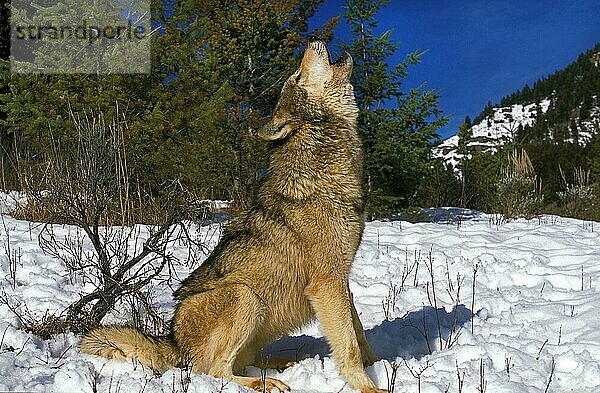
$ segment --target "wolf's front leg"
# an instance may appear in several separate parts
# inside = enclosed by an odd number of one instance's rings
[[[350,295],[350,301],[352,316],[353,325],[354,329],[358,342],[361,352],[362,359],[363,365],[367,366],[371,365],[377,361],[377,358],[374,353],[367,341],[365,335],[363,327],[356,310],[354,305],[353,296],[348,288],[348,292]]]
[[[373,383],[364,370],[361,351],[353,323],[353,307],[351,303],[351,296],[346,282],[338,277],[320,277],[312,280],[306,288],[305,292],[323,328],[326,337],[332,349],[332,353],[338,364],[341,373],[348,383],[355,388],[360,389],[362,393],[378,393],[387,391],[375,387]]]

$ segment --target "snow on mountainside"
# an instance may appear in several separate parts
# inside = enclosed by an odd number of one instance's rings
[[[467,145],[472,151],[495,152],[500,147],[518,136],[520,142],[539,140],[572,142],[582,146],[586,145],[600,126],[600,43],[596,47],[583,54],[565,68],[535,82],[531,89],[527,83],[522,89],[503,98],[500,105],[495,107],[487,106],[470,129],[472,135]],[[433,156],[441,159],[456,168],[462,157],[457,151],[460,136],[456,135],[445,140],[433,150]],[[543,121],[533,135],[529,133],[539,119]],[[539,101],[539,106],[533,101]]]
[[[526,105],[516,104],[506,107],[492,107],[493,113],[472,126],[472,140],[468,145],[479,151],[486,152],[495,152],[500,147],[513,139],[517,130],[521,126],[532,126],[536,123],[537,112],[536,103]],[[433,157],[442,158],[446,164],[451,164],[455,169],[463,156],[457,152],[459,136],[455,135],[444,141],[433,150]],[[590,119],[582,120],[578,126],[578,140],[580,144],[586,144],[591,138],[600,120],[600,107],[596,106],[590,109]],[[551,104],[550,98],[540,101],[540,108],[543,115],[547,112]],[[566,141],[573,142],[572,138]]]
[[[498,146],[500,146],[511,140],[519,126],[530,126],[534,124],[537,114],[536,104],[522,105],[518,103],[509,107],[493,107],[493,114],[483,118],[480,122],[473,125],[471,129],[473,139],[469,146],[474,146],[481,151],[496,151]],[[455,135],[446,140],[434,149],[434,157],[439,157],[456,167],[461,157],[456,150],[458,146],[459,137]],[[546,99],[540,102],[540,106],[542,113],[546,113],[550,105],[550,100]]]
[[[600,52],[599,52],[592,55],[591,60],[595,67],[600,67]]]

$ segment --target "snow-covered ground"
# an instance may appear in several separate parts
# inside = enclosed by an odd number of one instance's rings
[[[15,191],[11,191],[7,193],[0,192],[0,213],[8,213],[15,210],[17,208],[26,205],[27,201],[26,196],[22,193]]]
[[[600,392],[600,224],[552,216],[504,222],[493,215],[455,209],[431,210],[429,222],[413,223],[401,221],[368,223],[351,277],[351,288],[369,340],[381,360],[367,370],[380,387],[386,388],[392,373],[391,362],[399,363],[395,384],[395,392],[480,392],[483,383],[487,392],[545,392],[549,382],[548,392]],[[0,391],[67,392],[243,392],[248,390],[231,382],[202,375],[191,375],[177,368],[157,376],[131,363],[110,361],[82,354],[75,334],[61,334],[47,341],[21,330],[19,318],[4,303],[0,308]],[[3,215],[0,224],[0,292],[18,312],[31,315],[59,312],[91,287],[78,276],[69,276],[63,264],[42,253],[37,241],[39,226]],[[338,372],[316,323],[280,340],[267,349],[268,353],[300,360],[297,364],[281,372],[268,369],[268,375],[285,381],[294,392],[350,392]],[[171,289],[165,284],[151,286],[152,299],[168,315],[172,310]],[[219,227],[201,227],[213,247],[218,237]],[[125,306],[106,318],[106,322],[126,321]],[[66,225],[57,229],[57,236],[72,236],[78,232]],[[176,269],[182,280],[191,269],[182,262]],[[187,251],[173,244],[174,255],[183,259]],[[260,375],[260,369],[249,368],[247,374]],[[146,232],[141,227],[139,236],[144,238]]]

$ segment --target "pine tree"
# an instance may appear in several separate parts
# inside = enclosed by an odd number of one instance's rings
[[[461,188],[460,205],[465,208],[470,201],[470,198],[468,194],[467,180],[466,180],[469,175],[470,169],[469,165],[472,158],[472,149],[471,144],[473,136],[471,120],[468,115],[459,127],[457,135],[458,138],[457,151],[460,157],[459,168],[460,172]]]
[[[579,129],[575,120],[575,118],[571,118],[570,125],[570,133],[574,144],[579,145],[580,141],[579,140]]]
[[[10,48],[10,2],[6,0],[0,0],[0,60],[9,60]]]
[[[68,113],[101,112],[105,118],[111,119],[119,113],[120,118],[127,121],[126,145],[129,165],[133,174],[131,184],[139,185],[143,194],[160,195],[167,180],[178,180],[207,198],[232,198],[242,203],[252,189],[264,164],[264,145],[254,134],[272,110],[284,80],[298,64],[300,48],[309,36],[307,22],[322,0],[301,0],[290,2],[240,1],[221,7],[213,2],[165,2],[153,0],[153,24],[159,33],[153,36],[152,69],[149,75],[74,74],[70,75],[11,75],[9,71],[0,75],[10,89],[4,93],[0,92],[0,110],[6,110],[7,119],[0,122],[5,128],[2,135],[12,135],[22,142],[21,152],[41,157],[48,147],[50,137],[69,143],[73,138],[74,128]],[[323,29],[323,37],[329,37],[335,22],[329,22]]]
[[[299,0],[284,2],[238,0],[226,3],[199,0],[183,2],[173,10],[172,16],[165,21],[166,33],[159,41],[161,57],[159,64],[165,65],[165,76],[176,74],[166,88],[179,102],[188,99],[187,93],[194,89],[203,93],[196,101],[203,101],[219,92],[222,98],[213,109],[212,119],[219,118],[207,126],[206,119],[199,121],[201,113],[181,118],[187,123],[183,126],[196,136],[205,147],[209,141],[220,147],[212,155],[209,149],[203,153],[212,168],[220,167],[220,172],[212,175],[229,191],[221,197],[234,199],[241,208],[249,201],[261,172],[266,166],[266,144],[257,137],[257,132],[271,114],[284,81],[298,66],[301,47],[305,44],[311,34],[318,34],[326,40],[330,36],[336,20],[329,21],[320,32],[308,32],[308,20],[316,11],[323,0]]]
[[[348,43],[341,46],[342,50],[350,53],[354,59],[354,68],[352,80],[359,108],[359,130],[363,139],[365,153],[367,185],[370,211],[375,216],[386,215],[417,203],[416,194],[429,168],[430,152],[434,142],[438,137],[435,131],[448,121],[438,108],[439,95],[436,91],[417,88],[406,91],[402,89],[403,80],[407,75],[409,66],[419,63],[424,52],[415,52],[408,54],[403,62],[393,67],[388,64],[388,60],[398,49],[398,45],[392,41],[390,30],[377,34],[379,22],[376,17],[377,12],[388,4],[389,0],[347,0],[344,17],[350,27],[354,38]]]
[[[600,121],[596,121],[595,127],[595,131],[592,135],[592,137],[585,149],[586,151],[586,165],[585,167],[590,169],[592,182],[596,183],[596,190],[600,198]]]

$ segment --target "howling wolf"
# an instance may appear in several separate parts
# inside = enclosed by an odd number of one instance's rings
[[[193,372],[228,378],[256,390],[288,390],[288,386],[277,379],[239,376],[245,366],[256,362],[260,349],[273,340],[305,324],[315,317],[319,320],[342,375],[350,385],[364,393],[386,391],[375,387],[362,366],[372,364],[376,359],[366,340],[349,288],[349,272],[364,229],[364,205],[361,143],[357,133],[357,108],[351,83],[352,58],[347,53],[332,64],[326,45],[320,41],[311,41],[306,48],[300,67],[285,83],[272,118],[259,132],[260,137],[272,143],[270,163],[252,206],[231,221],[218,245],[206,261],[185,280],[173,296],[179,301],[171,325],[171,334],[166,337],[150,337],[132,328],[123,326],[101,327],[84,336],[80,345],[84,352],[112,359],[133,359],[158,371],[189,363]],[[263,367],[275,367],[286,362],[281,359],[270,359]]]

